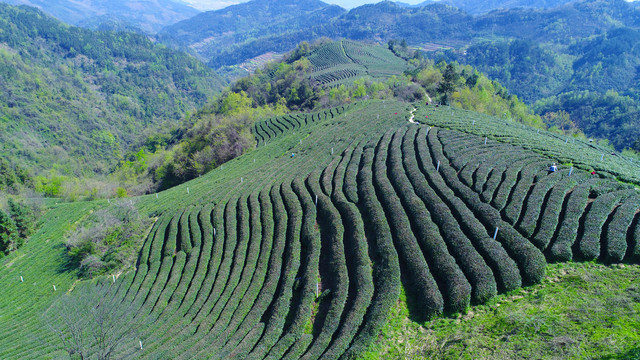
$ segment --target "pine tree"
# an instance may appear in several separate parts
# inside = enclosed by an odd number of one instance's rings
[[[437,90],[442,96],[442,104],[449,104],[449,95],[455,91],[457,80],[458,82],[459,75],[456,70],[455,66],[450,62],[446,67],[443,73],[443,80],[439,84]]]
[[[6,254],[11,251],[17,248],[18,233],[15,222],[11,218],[7,213],[0,209],[0,253]]]

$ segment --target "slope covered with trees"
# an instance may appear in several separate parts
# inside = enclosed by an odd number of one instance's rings
[[[42,174],[46,170],[54,170],[50,175],[87,176],[107,173],[120,160],[129,147],[143,137],[146,129],[151,130],[180,119],[187,113],[205,104],[207,99],[221,90],[223,83],[215,73],[190,56],[153,43],[144,36],[121,32],[97,32],[68,26],[35,9],[0,4],[0,133],[0,155],[37,174]]]
[[[91,27],[98,26],[105,22],[119,22],[148,33],[155,33],[164,27],[197,15],[199,11],[180,2],[169,0],[111,0],[107,1],[93,0],[76,1],[68,0],[3,0],[4,2],[15,5],[23,5],[34,6],[66,23],[78,26]]]

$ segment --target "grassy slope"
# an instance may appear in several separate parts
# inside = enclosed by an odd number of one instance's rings
[[[637,347],[638,335],[629,330],[639,321],[633,310],[639,307],[629,299],[637,299],[637,292],[630,291],[627,296],[616,296],[621,301],[610,313],[617,315],[610,330],[596,330],[611,317],[582,316],[577,310],[607,306],[599,314],[605,315],[613,306],[607,297],[618,290],[627,290],[630,279],[638,276],[638,267],[629,267],[613,271],[596,266],[553,265],[544,284],[498,297],[486,305],[473,308],[469,320],[449,319],[437,320],[426,326],[434,328],[434,334],[423,337],[420,333],[420,325],[406,320],[407,312],[400,301],[386,334],[392,343],[399,339],[393,332],[406,325],[407,342],[422,342],[426,339],[437,344],[462,337],[473,343],[477,352],[488,343],[486,357],[505,356],[514,352],[545,355],[549,350],[538,341],[529,341],[531,336],[558,338],[566,336],[575,341],[585,340],[590,352],[576,355],[582,358],[589,354],[605,355],[630,351]],[[212,203],[222,204],[229,199],[261,189],[279,181],[308,174],[316,169],[323,169],[350,145],[371,137],[379,137],[383,130],[405,125],[410,113],[406,103],[372,101],[353,106],[342,116],[284,134],[255,151],[234,160],[198,179],[159,194],[133,199],[142,213],[157,214],[184,208],[191,204]],[[62,235],[90,210],[110,205],[105,201],[91,203],[66,204],[52,207],[43,220],[44,225],[26,246],[0,263],[0,285],[4,290],[0,302],[0,358],[14,358],[28,356],[57,356],[47,342],[52,339],[42,329],[41,315],[51,303],[74,285],[74,273],[64,271]],[[562,312],[579,315],[580,327],[568,326],[566,330],[550,325],[562,323]],[[402,357],[401,349],[382,344],[375,350]],[[441,121],[449,117],[449,111],[460,117],[470,115],[462,111],[439,108]],[[465,347],[465,342],[453,341],[443,351],[461,352]],[[510,335],[509,348],[500,348],[504,343],[497,334],[511,333],[515,328],[522,329]],[[575,302],[579,294],[598,294],[592,302]],[[606,338],[616,339],[616,347],[602,348]],[[569,159],[577,163],[582,152],[568,152]],[[429,118],[436,122],[439,117],[430,114]],[[297,153],[293,160],[288,156],[291,152]],[[591,279],[606,279],[591,284]],[[19,276],[24,276],[25,282],[21,284]],[[447,126],[456,127],[454,121]],[[605,286],[605,282],[616,285]]]
[[[636,331],[640,326],[640,289],[637,280],[640,275],[640,267],[625,265],[609,267],[592,263],[549,264],[547,275],[541,284],[498,296],[486,305],[477,306],[467,314],[451,318],[444,318],[421,324],[409,319],[405,296],[401,296],[380,339],[362,358],[367,359],[407,358],[416,359],[476,359],[480,358],[501,359],[529,358],[542,359],[562,359],[569,358],[592,359],[640,359],[640,334]]]

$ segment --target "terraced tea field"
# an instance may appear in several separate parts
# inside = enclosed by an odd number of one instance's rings
[[[407,68],[407,63],[393,54],[390,50],[380,46],[367,45],[353,41],[344,40],[342,41],[329,43],[314,50],[308,57],[313,67],[310,73],[310,78],[321,85],[332,86],[352,83],[354,79],[362,77],[375,79],[386,78],[396,75],[401,75]]]
[[[305,359],[355,358],[377,338],[403,286],[413,305],[411,318],[426,319],[462,312],[506,292],[542,281],[548,261],[595,260],[607,263],[640,262],[640,195],[636,189],[612,178],[635,180],[634,164],[618,156],[601,166],[598,149],[497,119],[446,108],[418,107],[417,115],[432,126],[409,124],[412,105],[390,101],[369,101],[311,114],[288,115],[255,123],[257,149],[195,180],[159,194],[132,199],[139,211],[157,217],[139,255],[136,271],[78,286],[69,296],[93,287],[104,290],[106,301],[127,316],[120,319],[122,329],[134,323],[137,331],[121,341],[113,355],[126,358]],[[74,286],[74,274],[63,269],[61,235],[90,211],[113,204],[102,202],[57,205],[46,214],[43,229],[18,253],[7,258],[0,267],[0,281],[5,295],[0,296],[0,358],[57,358],[66,354],[54,346],[57,337],[47,329],[43,313]],[[551,162],[574,163],[554,173],[546,172]]]

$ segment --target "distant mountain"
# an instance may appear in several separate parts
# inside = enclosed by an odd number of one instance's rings
[[[66,25],[34,8],[28,7],[15,7],[0,2],[0,157],[6,157],[35,172],[55,168],[58,173],[79,175],[104,174],[120,160],[129,147],[145,136],[145,131],[153,131],[164,125],[174,124],[186,114],[202,106],[223,87],[222,79],[192,56],[152,43],[146,36],[123,32],[98,32]]]
[[[530,8],[547,9],[556,7],[577,1],[578,0],[428,0],[419,4],[414,5],[398,2],[399,6],[410,7],[420,7],[435,3],[450,5],[465,11],[471,14],[482,14],[501,9],[526,8]]]
[[[212,67],[240,63],[245,60],[258,56],[270,51],[283,52],[294,48],[298,42],[317,36],[311,29],[327,23],[332,19],[347,12],[339,6],[330,5],[318,0],[254,0],[249,2],[231,6],[221,10],[209,11],[167,27],[159,33],[159,40],[177,46],[190,49],[205,61],[210,61]],[[252,44],[253,49],[249,51],[242,50],[248,44]],[[304,32],[305,36],[300,36],[299,31]]]
[[[105,18],[125,22],[148,33],[155,33],[166,26],[191,17],[195,16],[199,11],[182,3],[175,2],[171,0],[85,0],[81,1],[73,0],[0,0],[15,5],[27,5],[36,7],[53,16],[69,24],[80,26],[87,24],[97,27],[100,20]]]
[[[207,12],[163,29],[159,34],[159,40],[167,44],[192,51],[214,68],[229,65],[234,65],[269,52],[284,52],[293,48],[300,41],[312,41],[322,36],[334,39],[344,38],[385,43],[392,39],[405,39],[411,45],[422,45],[430,43],[442,43],[457,46],[473,43],[482,38],[519,38],[531,41],[566,43],[572,39],[593,36],[620,25],[634,26],[640,23],[640,17],[626,1],[586,0],[549,9],[522,9],[498,10],[482,15],[473,15],[441,2],[435,2],[425,6],[407,8],[390,1],[364,5],[347,12],[341,8],[327,5],[317,0],[293,1],[255,0],[216,11]]]

